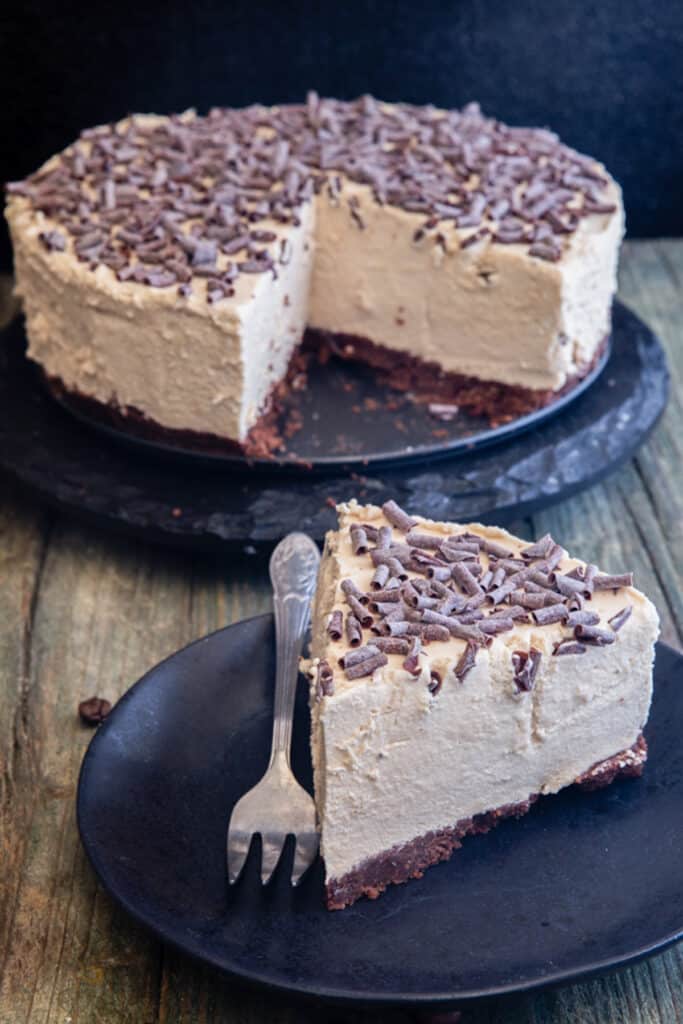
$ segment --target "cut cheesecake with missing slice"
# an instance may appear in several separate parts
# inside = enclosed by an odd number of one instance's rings
[[[309,673],[315,794],[326,870],[326,898],[329,909],[341,909],[363,896],[378,897],[388,885],[420,877],[426,867],[449,857],[465,835],[486,831],[503,818],[524,814],[536,798],[577,782],[587,788],[606,784],[620,775],[640,775],[648,752],[642,733],[650,708],[654,647],[660,622],[652,602],[632,586],[631,573],[612,576],[572,557],[548,535],[532,545],[499,528],[438,522],[406,514],[392,501],[380,507],[351,503],[338,506],[339,529],[327,534],[314,610]]]
[[[307,104],[215,110],[203,118],[190,111],[175,116],[137,115],[83,132],[79,139],[22,182],[8,184],[7,217],[13,241],[17,286],[25,311],[30,358],[39,365],[54,393],[91,416],[155,440],[258,454],[281,444],[274,415],[289,391],[302,386],[300,345],[324,358],[330,353],[377,367],[391,387],[503,421],[548,404],[588,374],[606,348],[624,220],[620,188],[600,163],[565,146],[548,130],[509,127],[470,105],[461,111],[379,102],[366,96],[352,103],[310,95]]]

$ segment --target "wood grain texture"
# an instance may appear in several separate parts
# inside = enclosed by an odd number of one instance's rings
[[[418,1017],[392,1012],[365,1012],[296,1005],[235,988],[217,974],[160,945],[127,919],[98,887],[79,844],[74,821],[74,797],[79,763],[91,735],[76,719],[77,702],[95,693],[115,701],[145,670],[186,642],[235,620],[270,608],[267,566],[263,559],[218,560],[164,551],[89,530],[30,505],[0,480],[0,1024],[343,1024],[407,1024]],[[652,325],[668,349],[673,384],[671,404],[654,436],[628,466],[596,488],[514,526],[525,537],[548,530],[570,549],[610,570],[633,566],[639,583],[659,605],[665,640],[680,647],[683,637],[683,352],[683,242],[638,242],[625,245],[621,276],[622,298]],[[498,1001],[466,1013],[464,1021],[478,1024],[683,1024],[683,946],[628,970],[556,992]]]

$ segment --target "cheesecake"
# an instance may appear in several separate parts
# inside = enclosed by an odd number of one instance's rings
[[[53,390],[129,431],[188,444],[249,451],[266,442],[278,404],[298,379],[300,350],[364,362],[382,371],[389,386],[501,421],[538,408],[575,385],[596,364],[607,343],[623,220],[620,188],[600,163],[565,146],[547,129],[510,127],[483,114],[475,103],[459,111],[381,102],[366,96],[350,103],[309,94],[306,104],[213,110],[207,115],[137,115],[83,132],[79,139],[25,180],[8,184],[7,215],[13,242],[17,290],[23,301],[30,357],[39,365]]]
[[[427,867],[448,858],[468,835],[487,831],[505,817],[524,815],[536,799],[575,783],[589,789],[642,772],[648,750],[643,735],[651,701],[654,648],[659,626],[655,606],[632,585],[631,573],[611,575],[572,557],[548,535],[531,544],[495,527],[438,522],[408,514],[390,500],[382,508],[353,502],[338,506],[339,526],[326,537],[312,619],[311,660],[306,664],[310,680],[311,742],[316,803],[326,875],[326,898],[329,909],[342,909],[363,896],[377,898],[388,885],[420,877]]]

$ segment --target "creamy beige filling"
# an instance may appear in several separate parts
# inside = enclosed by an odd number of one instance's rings
[[[326,658],[335,670],[335,695],[318,700],[311,686],[312,736],[315,790],[327,877],[338,879],[372,856],[478,813],[526,800],[530,794],[557,792],[596,763],[632,746],[646,722],[651,698],[653,646],[658,634],[658,616],[651,602],[635,588],[596,592],[589,606],[604,622],[628,603],[634,610],[610,647],[590,647],[581,655],[552,656],[553,645],[568,632],[559,625],[517,625],[513,631],[496,636],[490,648],[478,652],[475,668],[460,683],[453,673],[465,643],[457,638],[429,644],[421,656],[422,673],[417,681],[402,668],[402,656],[390,655],[388,665],[366,678],[348,681],[336,661],[349,645],[330,642],[325,631],[330,611],[346,608],[339,581],[350,578],[367,591],[373,570],[369,559],[360,559],[352,553],[349,530],[353,522],[387,523],[379,508],[352,504],[340,506],[340,530],[327,535],[313,619],[312,658]],[[543,655],[533,691],[518,693],[514,685],[511,652],[534,647]],[[500,529],[473,524],[465,528],[517,551],[526,543]],[[420,530],[446,536],[466,527],[420,519]],[[427,685],[433,668],[444,678],[440,691],[432,696]],[[565,556],[559,567],[564,572],[584,563]]]
[[[480,242],[463,249],[460,242],[474,230],[460,232],[448,223],[439,224],[440,244],[434,231],[423,233],[424,215],[376,203],[368,187],[343,179],[341,195],[333,200],[325,189],[301,210],[299,227],[263,223],[277,233],[278,241],[269,247],[277,259],[281,239],[289,245],[289,262],[277,266],[278,276],[241,274],[233,297],[210,305],[203,280],[196,280],[191,298],[178,298],[176,285],[161,289],[119,280],[103,265],[93,272],[76,259],[70,239],[65,253],[48,253],[39,242],[39,233],[60,228],[19,196],[12,196],[6,210],[14,245],[17,285],[26,313],[30,356],[71,389],[98,400],[133,407],[161,425],[242,440],[261,414],[274,385],[281,379],[306,325],[359,336],[441,366],[444,370],[538,390],[557,390],[590,362],[609,327],[611,301],[616,285],[616,261],[624,225],[620,191],[612,180],[605,198],[617,204],[617,212],[584,217],[556,264],[529,256],[527,246]],[[357,201],[359,218],[351,215],[349,200]]]

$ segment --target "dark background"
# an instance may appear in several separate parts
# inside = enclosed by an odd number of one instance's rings
[[[301,100],[308,88],[346,99],[367,91],[384,98],[455,107],[476,98],[487,113],[516,124],[550,125],[570,144],[601,159],[624,186],[630,235],[683,235],[683,4],[638,0],[461,0],[452,3],[421,0],[312,2],[304,0],[218,2],[214,0],[148,0],[50,4],[27,0],[6,0],[0,19],[0,181],[21,178],[74,138],[83,127],[118,118],[131,110],[165,112],[196,106],[202,112],[211,106]],[[0,238],[0,265],[6,269],[11,259],[5,233]]]

